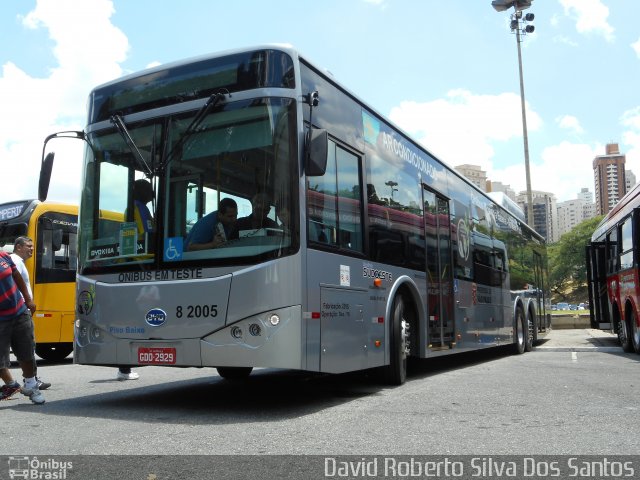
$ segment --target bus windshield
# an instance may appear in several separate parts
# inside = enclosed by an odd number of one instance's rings
[[[127,265],[158,263],[194,262],[216,264],[248,263],[284,255],[298,245],[296,234],[298,230],[294,205],[297,194],[297,154],[295,101],[283,98],[245,98],[218,103],[193,127],[194,119],[203,110],[192,110],[144,120],[123,122],[135,148],[113,126],[90,133],[86,159],[86,180],[82,196],[79,241],[80,268],[113,270]],[[224,241],[213,242],[218,223],[218,206],[225,197],[234,201],[223,202],[223,209],[234,204],[236,218],[224,228]],[[118,222],[100,220],[99,216],[106,211]],[[147,164],[153,174],[145,174],[140,166]]]

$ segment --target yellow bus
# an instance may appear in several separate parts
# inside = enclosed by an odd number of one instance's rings
[[[35,200],[24,200],[0,204],[0,247],[8,253],[12,253],[14,240],[20,236],[28,236],[34,240],[34,255],[25,262],[29,276],[34,299],[37,309],[33,317],[35,328],[36,354],[46,360],[58,361],[67,357],[73,351],[73,340],[75,309],[75,287],[77,260],[76,241],[78,221],[78,206]]]

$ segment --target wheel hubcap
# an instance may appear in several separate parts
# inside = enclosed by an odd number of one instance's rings
[[[404,357],[408,356],[410,352],[410,326],[409,322],[402,318],[401,325],[401,349]]]

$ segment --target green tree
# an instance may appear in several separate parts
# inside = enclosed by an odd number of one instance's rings
[[[548,246],[550,287],[553,292],[565,299],[569,292],[579,291],[582,295],[586,294],[586,261],[585,248],[589,243],[593,233],[602,219],[602,215],[585,221],[584,221],[562,236],[558,242]]]

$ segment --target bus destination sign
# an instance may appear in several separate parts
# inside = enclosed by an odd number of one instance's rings
[[[11,203],[0,206],[0,220],[9,220],[20,216],[25,209],[26,203],[24,202],[20,202],[18,203]]]

